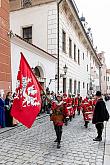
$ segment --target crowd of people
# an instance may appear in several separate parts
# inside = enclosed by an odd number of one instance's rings
[[[50,115],[50,121],[53,121],[54,128],[56,133],[56,137],[57,137],[54,142],[57,142],[57,148],[58,148],[62,147],[60,145],[62,134],[62,129],[63,125],[64,125],[68,126],[68,122],[71,122],[73,118],[74,118],[76,114],[79,115],[82,113],[84,122],[84,127],[87,128],[90,121],[92,121],[93,124],[95,124],[97,130],[98,136],[93,140],[97,141],[101,141],[102,139],[102,133],[104,125],[103,124],[104,121],[108,121],[109,117],[109,114],[106,108],[106,106],[100,91],[97,91],[96,95],[94,96],[83,98],[81,97],[79,93],[76,96],[73,94],[60,93],[56,94],[52,91],[51,93],[48,89],[46,92],[47,93],[42,93],[41,96],[42,101],[40,114],[41,113],[46,113]],[[3,97],[0,93],[0,128],[16,126],[18,123],[18,121],[11,116],[11,108],[13,103],[14,97],[11,92],[8,92],[5,99],[3,99]]]
[[[70,95],[69,93],[68,97],[66,93],[65,92],[62,96],[61,94],[56,95],[55,100],[54,98],[51,102],[50,120],[53,121],[54,128],[56,133],[56,137],[57,137],[54,142],[57,142],[57,148],[59,148],[62,146],[60,145],[62,134],[62,126],[65,124],[67,127],[69,120],[71,123],[72,118],[74,118],[76,114],[76,112],[79,116],[82,111],[84,122],[85,129],[86,128],[88,128],[88,124],[91,120],[93,124],[95,124],[97,130],[98,136],[92,140],[97,141],[102,141],[102,133],[104,126],[103,122],[109,120],[109,114],[106,108],[105,102],[103,101],[102,96],[100,91],[98,91],[95,97],[87,97],[83,99],[82,98],[79,93],[75,98],[75,95]]]

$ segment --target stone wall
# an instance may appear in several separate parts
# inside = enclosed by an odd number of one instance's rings
[[[23,5],[23,0],[16,0],[12,1],[14,0],[9,0],[10,4],[10,11],[19,10],[17,9],[23,8],[22,3]],[[56,0],[31,0],[32,2],[32,6],[39,5],[51,2],[54,2]]]

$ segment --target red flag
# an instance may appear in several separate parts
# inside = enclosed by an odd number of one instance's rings
[[[22,53],[21,52],[21,57],[19,69],[17,79],[16,96],[14,100],[13,105],[11,111],[11,115],[24,125],[29,128],[31,127],[37,116],[40,111],[41,105],[41,100],[40,91],[43,90],[40,84],[37,79],[33,73],[33,72],[26,60]]]

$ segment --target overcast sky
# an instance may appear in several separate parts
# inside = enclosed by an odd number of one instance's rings
[[[105,56],[107,67],[110,68],[110,17],[110,0],[75,0],[76,3],[79,10],[79,15],[81,16],[83,12],[83,16],[85,16],[86,20],[91,28],[91,29],[93,36],[94,42],[98,49],[98,52],[104,51],[105,52]]]

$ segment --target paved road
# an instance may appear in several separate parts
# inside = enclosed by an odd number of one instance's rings
[[[75,119],[74,119],[70,122],[68,126],[64,126],[61,147],[62,148],[58,149],[56,147],[56,143],[52,142],[56,139],[54,130],[52,122],[49,121],[49,117],[47,116],[35,122],[34,126],[30,129],[27,129],[23,127],[16,128],[4,133],[1,132],[0,137],[0,164],[5,165],[101,165],[103,164],[104,144],[104,136],[102,142],[94,142],[92,139],[97,136],[96,135],[96,130],[94,127],[94,125],[90,124],[88,129],[85,129],[83,125],[84,125],[82,115],[78,116],[76,115]]]

